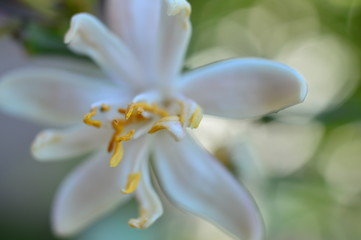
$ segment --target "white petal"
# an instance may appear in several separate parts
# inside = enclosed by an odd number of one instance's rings
[[[179,100],[181,104],[181,113],[180,118],[181,118],[184,125],[184,126],[192,128],[198,128],[199,124],[203,117],[203,113],[201,108],[200,108],[198,104],[191,99],[183,98],[185,97],[180,97]]]
[[[74,127],[63,130],[57,130],[53,129],[45,130],[39,133],[35,139],[32,145],[32,153],[34,157],[38,160],[43,161],[50,161],[66,159],[79,156],[94,150],[109,140],[111,134],[103,130],[105,129],[99,129],[82,124]]]
[[[135,103],[143,102],[149,104],[154,104],[158,103],[162,101],[162,97],[163,97],[159,92],[159,91],[152,89],[152,90],[144,92],[143,92],[139,94],[133,98],[132,102]]]
[[[185,136],[185,130],[180,121],[179,117],[177,116],[167,116],[169,117],[165,117],[154,123],[154,124],[150,130],[149,129],[149,133],[156,133],[161,130],[165,130],[173,136],[175,140],[179,141],[180,140]]]
[[[95,79],[64,71],[45,68],[25,68],[14,71],[2,76],[0,84],[0,107],[6,111],[17,116],[24,117],[44,123],[53,124],[68,124],[81,122],[84,114],[87,113],[92,103],[101,99],[110,97],[119,98],[127,97],[128,93],[119,89],[115,89],[112,85],[108,85]]]
[[[78,53],[87,55],[90,57],[110,75],[112,79],[119,81],[120,80],[129,81],[136,85],[143,85],[142,80],[143,81],[137,60],[129,48],[106,28],[102,23],[93,16],[85,13],[81,13],[74,16],[71,21],[71,27],[65,37],[65,43],[67,43],[71,49]]]
[[[158,56],[159,60],[159,69],[161,85],[165,85],[169,84],[176,79],[177,75],[179,74],[182,67],[184,58],[191,34],[191,25],[189,20],[191,9],[190,4],[184,0],[165,0],[166,4],[163,4],[163,8],[161,12],[161,19],[159,43],[159,52]]]
[[[141,170],[142,176],[135,194],[140,204],[140,214],[139,218],[130,220],[129,225],[136,228],[141,229],[147,228],[153,224],[163,213],[163,209],[162,204],[159,198],[152,185],[151,180],[149,174],[149,170],[148,161],[145,161],[142,165]]]
[[[155,0],[151,1],[147,0],[121,0],[109,0],[107,3],[107,13],[109,25],[124,41],[132,50],[138,58],[146,72],[147,80],[153,83],[159,81],[161,85],[166,81],[174,80],[175,76],[181,69],[182,63],[191,32],[191,28],[189,20],[190,10],[190,6],[188,2],[184,0]]]
[[[76,73],[94,78],[101,79],[107,79],[107,74],[103,73],[101,69],[97,67],[97,65],[89,61],[73,58],[75,57],[70,57],[50,55],[50,56],[45,55],[45,56],[34,57],[30,59],[24,67],[37,67],[48,68],[68,71],[69,72]]]
[[[132,51],[136,56],[141,65],[143,71],[144,70],[148,81],[154,84],[159,76],[156,70],[157,62],[156,60],[158,53],[157,45],[159,41],[158,37],[160,12],[163,0],[151,0],[153,1],[145,0],[108,0],[107,3],[106,8],[109,26],[125,43]]]
[[[69,175],[62,184],[57,194],[53,208],[52,222],[55,233],[60,236],[70,236],[76,234],[115,208],[117,205],[126,201],[128,197],[120,193],[120,187],[125,179],[121,175],[121,168],[111,168],[108,164],[109,155],[103,151],[93,156]]]
[[[277,111],[286,107],[303,101],[307,92],[307,86],[302,76],[292,69],[282,64],[271,61],[259,59],[235,59],[213,64],[206,67],[195,70],[185,75],[179,83],[179,87],[183,94],[195,100],[203,109],[205,114],[210,114],[227,117],[237,118],[254,117]]]
[[[145,136],[137,139],[134,139],[129,142],[124,142],[124,151],[127,156],[131,156],[131,158],[126,158],[122,160],[122,161],[126,162],[123,167],[121,164],[120,167],[124,168],[123,173],[128,177],[131,175],[137,174],[142,174],[141,173],[141,168],[145,161],[147,161],[149,157],[149,137]],[[128,181],[124,182],[121,188],[123,192],[124,193],[128,192],[125,190],[127,189],[126,185],[131,182]],[[136,187],[130,192],[130,193],[137,189],[136,188]],[[143,177],[140,175],[140,179]],[[134,185],[137,186],[137,184]]]
[[[166,195],[175,203],[181,207],[212,222],[228,231],[238,239],[247,240],[261,240],[263,229],[263,225],[257,209],[251,198],[239,183],[210,155],[199,147],[190,136],[185,137],[181,142],[175,143],[166,138],[168,136],[159,134],[159,144],[156,144],[154,160],[161,187],[165,190]]]

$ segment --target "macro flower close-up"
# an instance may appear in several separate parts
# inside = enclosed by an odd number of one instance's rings
[[[259,240],[263,238],[263,222],[256,205],[247,191],[218,160],[201,147],[190,132],[202,123],[203,114],[234,119],[251,119],[275,112],[303,101],[308,90],[302,75],[285,65],[269,60],[255,58],[231,59],[214,63],[195,69],[183,72],[183,63],[192,31],[190,20],[191,6],[186,0],[107,0],[105,8],[109,29],[93,15],[86,13],[79,13],[73,16],[64,40],[67,45],[74,53],[90,58],[100,69],[90,63],[78,60],[50,67],[30,66],[16,69],[1,76],[0,89],[0,107],[4,112],[52,126],[37,135],[31,147],[33,157],[40,161],[58,161],[81,157],[87,159],[69,174],[60,186],[54,201],[52,213],[52,228],[58,236],[72,236],[79,233],[133,197],[137,199],[139,206],[139,216],[128,220],[131,227],[141,229],[150,227],[163,213],[162,194],[176,206],[216,225],[236,239]]]

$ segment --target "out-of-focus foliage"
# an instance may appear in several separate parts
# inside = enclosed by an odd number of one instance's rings
[[[215,61],[232,57],[262,57],[282,62],[295,68],[304,75],[309,85],[309,95],[305,103],[285,111],[246,123],[239,121],[224,121],[213,118],[199,130],[201,140],[250,190],[260,207],[266,223],[268,240],[357,240],[361,238],[360,224],[361,220],[361,100],[360,74],[361,64],[361,0],[355,0],[201,0],[191,0],[193,33],[187,58],[185,69],[193,68]],[[48,216],[52,198],[61,179],[74,163],[41,164],[37,163],[30,164],[31,160],[27,153],[27,146],[39,128],[9,117],[1,116],[2,126],[13,131],[7,131],[2,140],[0,180],[1,197],[0,202],[0,239],[51,239]],[[72,54],[62,42],[72,14],[84,11],[103,17],[104,0],[5,0],[0,2],[0,40],[10,36],[21,50],[12,50],[0,44],[0,64],[8,69],[20,62],[26,61],[26,54],[32,56],[49,55],[80,57]],[[177,223],[182,226],[182,221],[193,225],[185,236],[167,225],[163,230],[173,239],[222,239],[222,233],[216,231],[206,224],[185,215],[177,216]],[[104,236],[106,231],[115,240],[110,228],[124,225],[122,213],[121,209],[81,235],[78,239],[105,239],[96,236]],[[122,231],[131,230],[124,226],[114,230],[117,235]],[[126,214],[137,215],[130,204]],[[162,228],[160,221],[150,233]],[[153,239],[145,236],[138,235],[136,239]],[[170,222],[171,217],[165,216]]]

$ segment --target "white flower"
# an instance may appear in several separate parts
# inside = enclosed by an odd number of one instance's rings
[[[94,152],[86,162],[69,175],[60,188],[55,201],[53,215],[54,230],[61,235],[70,235],[78,232],[132,196],[136,197],[140,205],[140,217],[129,221],[130,227],[147,228],[163,213],[162,205],[151,181],[149,165],[151,158],[156,178],[167,197],[178,206],[219,226],[238,239],[257,240],[262,238],[262,221],[250,196],[230,174],[210,155],[201,148],[187,133],[186,128],[197,128],[202,118],[202,113],[233,118],[253,117],[279,110],[302,101],[306,94],[306,86],[301,76],[291,69],[278,63],[257,59],[235,59],[217,63],[180,75],[182,63],[191,32],[189,3],[184,0],[126,0],[122,1],[110,0],[107,5],[113,33],[94,17],[88,14],[79,14],[73,17],[70,29],[64,40],[73,51],[91,57],[104,71],[112,81],[103,80],[99,75],[91,75],[91,70],[70,65],[64,70],[48,68],[30,68],[17,70],[4,76],[0,86],[0,106],[10,113],[56,125],[74,125],[63,130],[46,130],[38,135],[32,147],[34,158],[46,161],[66,159]],[[83,117],[84,124],[80,124],[81,116],[90,108],[90,112]]]

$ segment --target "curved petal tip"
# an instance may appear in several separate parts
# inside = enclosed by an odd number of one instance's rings
[[[304,101],[306,97],[308,92],[308,88],[307,84],[302,75],[298,74],[298,78],[300,86],[300,102],[303,102]]]
[[[166,1],[168,5],[167,13],[169,16],[173,16],[178,14],[182,11],[184,10],[187,17],[188,16],[191,14],[191,5],[185,0],[166,0]]]
[[[280,68],[284,68],[285,71],[289,73],[290,76],[289,77],[294,79],[294,81],[298,83],[299,93],[299,103],[303,102],[305,99],[307,95],[308,91],[308,86],[306,81],[302,75],[298,71],[291,67],[282,63],[277,62],[269,60],[263,60],[261,61],[268,62],[270,63],[268,64],[274,64],[274,66]]]
[[[64,42],[67,44],[69,44],[76,38],[79,33],[79,29],[83,26],[84,27],[90,23],[94,24],[98,24],[98,20],[93,16],[91,14],[85,13],[81,13],[74,15],[71,20],[71,26],[64,38]]]
[[[269,66],[273,68],[273,71],[283,75],[284,78],[288,78],[288,82],[291,83],[292,81],[298,85],[293,87],[298,90],[298,97],[299,102],[295,102],[294,104],[300,103],[304,101],[307,95],[308,91],[308,87],[306,82],[303,76],[296,70],[289,66],[279,62],[270,60],[260,59],[256,59],[258,58],[252,59],[252,58],[248,61],[253,61],[257,64],[262,64],[266,66],[268,65]],[[282,74],[282,70],[284,73]],[[292,105],[291,103],[290,106]]]

